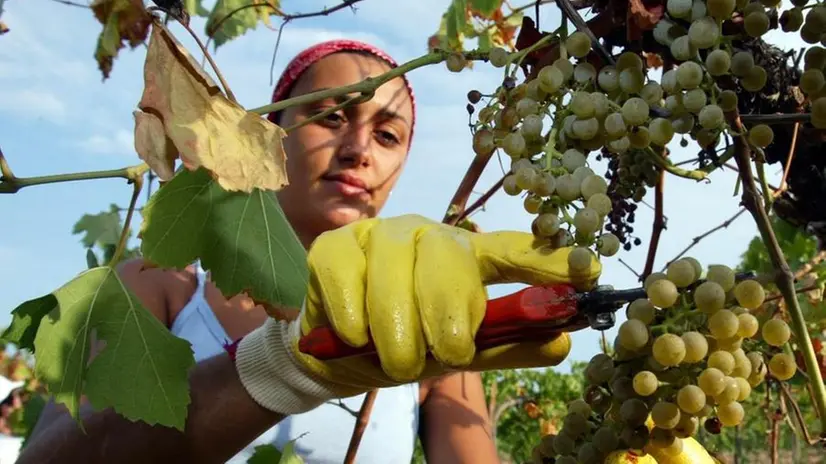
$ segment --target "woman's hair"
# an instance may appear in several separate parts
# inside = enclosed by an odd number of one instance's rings
[[[325,57],[335,53],[350,53],[377,58],[392,68],[399,66],[388,54],[374,46],[354,40],[339,39],[320,43],[306,49],[291,60],[283,72],[273,91],[272,102],[274,103],[288,98],[299,79],[310,66]],[[411,123],[411,129],[410,138],[412,138],[416,112],[414,93],[406,76],[401,76],[410,97],[413,116]],[[268,119],[275,124],[279,123],[284,110],[268,114]]]

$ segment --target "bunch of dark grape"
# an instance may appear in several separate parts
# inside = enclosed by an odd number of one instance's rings
[[[605,176],[609,181],[607,194],[612,202],[612,210],[607,217],[608,221],[604,228],[616,236],[626,251],[630,250],[633,246],[637,246],[641,244],[641,239],[632,237],[634,230],[635,214],[638,207],[637,204],[626,196],[621,195],[621,186],[622,184],[618,172],[620,161],[617,157],[608,159],[608,167]]]

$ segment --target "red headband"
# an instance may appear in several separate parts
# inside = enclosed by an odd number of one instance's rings
[[[333,53],[345,51],[357,51],[366,52],[379,58],[394,68],[399,65],[388,54],[374,46],[358,41],[346,39],[339,39],[320,43],[304,50],[291,60],[282,74],[273,92],[272,102],[276,102],[287,98],[294,84],[299,78],[312,64]],[[410,96],[413,118],[411,122],[410,140],[412,140],[416,111],[414,95],[412,88],[405,75],[401,77]],[[276,113],[269,113],[268,119],[274,123]]]

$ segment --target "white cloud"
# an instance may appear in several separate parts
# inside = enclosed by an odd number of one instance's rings
[[[137,156],[134,147],[134,141],[133,132],[120,129],[111,134],[94,134],[79,143],[79,147],[83,152],[102,155],[133,156]]]
[[[13,117],[23,117],[35,119],[43,119],[58,123],[62,122],[67,114],[66,106],[62,100],[53,93],[48,91],[29,89],[24,88],[11,91],[0,91],[0,112],[4,112]]]

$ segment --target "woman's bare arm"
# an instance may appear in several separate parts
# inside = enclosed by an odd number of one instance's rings
[[[51,402],[45,407],[18,463],[117,463],[176,462],[223,463],[266,430],[281,420],[282,416],[260,407],[247,393],[238,376],[235,366],[226,353],[198,363],[190,374],[191,403],[184,432],[161,426],[150,426],[142,422],[131,422],[111,410],[95,411],[83,397],[80,412],[85,433],[64,406]],[[121,264],[118,268],[120,277],[139,299],[143,306],[168,327],[171,323],[170,306],[178,307],[188,300],[194,288],[180,274],[146,266],[142,260],[136,259]]]
[[[161,426],[150,426],[142,422],[132,422],[110,410],[93,412],[89,403],[82,405],[83,431],[62,405],[51,403],[46,407],[35,431],[19,459],[17,464],[80,463],[125,463],[171,462],[224,463],[258,436],[281,420],[283,416],[260,407],[246,392],[238,377],[233,363],[225,353],[197,364],[190,376],[191,395],[192,399],[184,432]]]
[[[449,462],[471,462],[475,464],[496,464],[500,463],[491,430],[480,373],[462,372],[446,375],[433,381],[422,407],[423,422],[421,429],[421,437],[427,461],[436,463]]]

